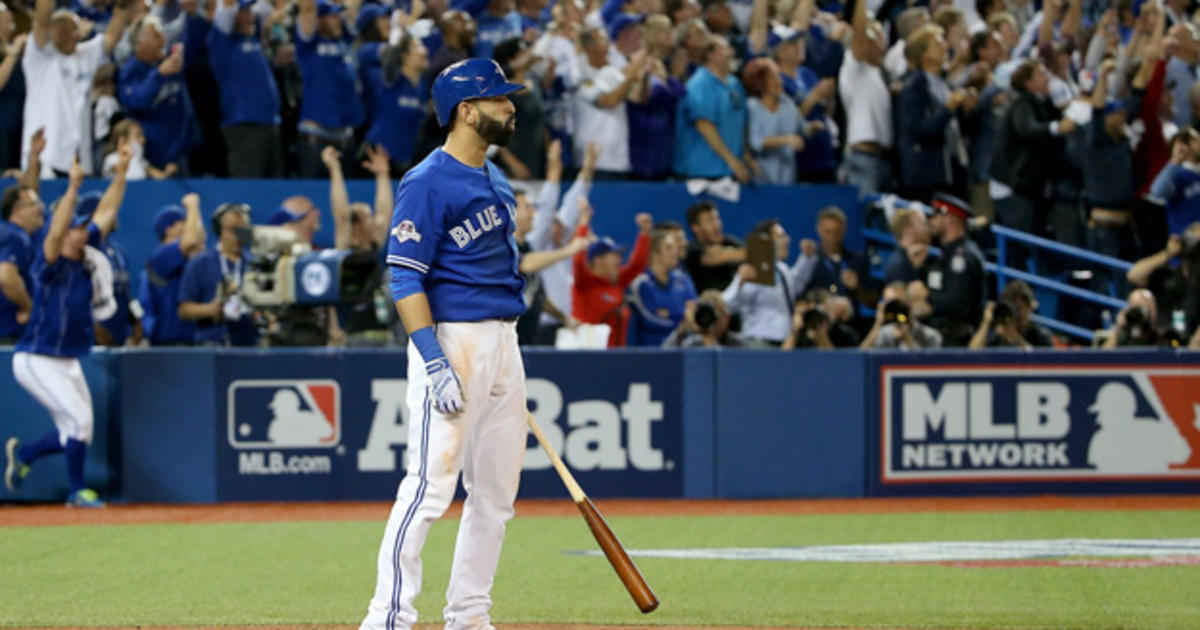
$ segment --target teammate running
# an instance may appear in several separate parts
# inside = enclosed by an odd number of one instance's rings
[[[438,123],[450,128],[446,142],[406,174],[398,188],[387,259],[392,271],[391,291],[405,328],[409,333],[407,403],[411,420],[406,478],[400,483],[378,556],[378,582],[362,629],[409,628],[418,620],[413,603],[421,588],[421,551],[431,524],[442,515],[452,500],[460,470],[467,493],[455,549],[444,615],[447,629],[489,629],[490,595],[507,521],[511,519],[526,442],[524,369],[517,342],[516,321],[525,309],[514,233],[516,200],[502,172],[484,156],[489,144],[505,146],[515,129],[515,108],[506,96],[524,88],[507,80],[499,66],[489,59],[472,58],[447,66],[433,83],[432,94]]]
[[[104,255],[95,249],[88,251],[89,224],[94,221],[102,231],[109,231],[115,223],[120,202],[114,191],[77,197],[84,174],[77,160],[70,169],[68,189],[57,203],[33,267],[34,288],[33,305],[29,321],[13,356],[13,371],[18,382],[50,412],[56,428],[30,444],[21,446],[17,437],[11,437],[6,444],[5,483],[13,492],[28,473],[30,464],[43,456],[63,452],[66,458],[69,487],[67,505],[81,507],[104,507],[95,491],[84,487],[84,460],[93,436],[93,412],[91,396],[78,358],[88,354],[93,343],[93,300],[92,265]],[[131,154],[125,150],[121,157],[121,168],[127,168]]]

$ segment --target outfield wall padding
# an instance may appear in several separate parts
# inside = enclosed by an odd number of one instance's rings
[[[1200,486],[1200,354],[1186,351],[921,353],[618,350],[565,352],[530,348],[525,353],[529,407],[586,490],[594,497],[758,498],[989,494],[1199,492]],[[116,501],[174,503],[281,500],[390,499],[405,470],[409,416],[405,403],[406,355],[397,349],[152,349],[97,352],[82,362],[95,403],[96,438],[86,468],[88,483]],[[0,433],[32,440],[52,427],[49,416],[4,370],[0,378]],[[59,501],[66,493],[65,467],[60,456],[38,462],[23,489],[0,500]],[[522,497],[561,497],[565,491],[544,454],[530,437],[521,484]],[[0,365],[11,366],[12,352],[0,350]]]

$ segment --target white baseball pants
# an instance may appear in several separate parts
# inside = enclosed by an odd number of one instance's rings
[[[13,356],[13,372],[18,383],[36,399],[51,415],[59,434],[60,442],[65,445],[68,438],[90,444],[93,436],[93,407],[92,400],[79,360],[71,357],[58,357],[17,351]]]
[[[494,321],[438,324],[436,334],[441,347],[463,383],[465,410],[455,417],[437,413],[428,394],[429,381],[419,351],[409,342],[407,403],[409,414],[407,469],[387,524],[378,557],[377,586],[361,628],[367,630],[410,628],[418,619],[413,603],[420,591],[422,575],[421,553],[430,525],[442,515],[452,501],[460,470],[467,495],[458,532],[444,612],[447,630],[490,628],[490,594],[507,523],[512,516],[526,442],[526,397],[523,362],[518,347],[515,323]]]

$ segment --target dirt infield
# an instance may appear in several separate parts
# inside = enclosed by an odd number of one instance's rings
[[[1177,495],[1070,497],[1049,495],[1033,497],[966,498],[840,499],[740,501],[722,500],[597,500],[597,506],[607,516],[842,514],[870,513],[1016,511],[1072,510],[1082,511],[1171,509],[1180,510],[1200,509],[1200,495]],[[386,521],[391,504],[380,502],[315,502],[311,503],[240,503],[205,505],[114,505],[102,510],[71,509],[60,505],[11,505],[0,507],[0,526],[119,525],[165,523],[211,523],[346,520]],[[565,500],[525,500],[517,503],[516,517],[561,517],[578,515],[575,505]],[[446,515],[457,518],[462,506],[456,502]]]

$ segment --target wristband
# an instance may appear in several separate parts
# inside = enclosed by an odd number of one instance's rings
[[[426,363],[445,357],[437,340],[433,327],[427,326],[411,333],[410,338]]]

